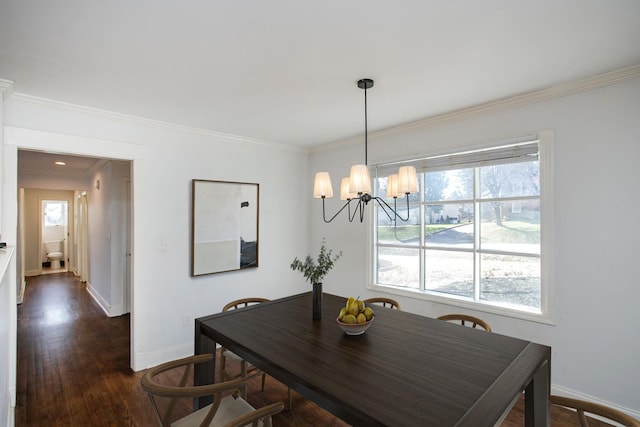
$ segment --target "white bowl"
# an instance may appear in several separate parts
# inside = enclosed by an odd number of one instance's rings
[[[373,322],[374,318],[373,316],[370,320],[364,323],[348,324],[342,322],[336,318],[338,325],[344,330],[347,335],[360,335],[364,333],[371,325]]]

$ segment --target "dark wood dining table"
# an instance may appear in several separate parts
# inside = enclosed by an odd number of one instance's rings
[[[216,343],[224,346],[299,393],[354,426],[492,426],[504,416],[521,393],[525,391],[525,426],[549,426],[550,347],[511,337],[470,328],[406,312],[376,306],[374,321],[364,334],[350,337],[336,324],[336,317],[347,298],[325,293],[323,297],[322,320],[312,320],[311,293],[307,292],[240,309],[198,318],[195,322],[195,353],[215,352]],[[215,361],[196,370],[194,383],[199,384],[212,383]],[[196,406],[207,403],[202,399]]]

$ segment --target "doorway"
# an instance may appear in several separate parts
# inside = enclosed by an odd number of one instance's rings
[[[131,181],[132,161],[127,161],[66,155],[20,150],[18,156],[19,186],[24,189],[26,203],[20,205],[20,210],[26,213],[25,223],[27,232],[18,245],[26,249],[24,259],[26,276],[55,273],[70,272],[79,277],[86,285],[86,289],[109,317],[119,316],[131,312],[132,271],[130,267],[132,218]]]
[[[68,271],[70,259],[68,246],[69,228],[69,204],[67,200],[51,200],[43,199],[40,204],[41,220],[40,229],[41,233],[40,244],[40,258],[42,266],[42,274],[48,274],[64,272]]]
[[[130,172],[131,196],[130,212],[131,266],[129,277],[128,303],[131,315],[130,332],[131,336],[130,355],[130,363],[133,370],[144,368],[145,364],[135,356],[140,353],[137,337],[141,334],[135,323],[135,300],[134,296],[135,278],[140,275],[144,275],[144,268],[135,269],[135,237],[139,232],[135,225],[136,218],[143,217],[146,211],[144,203],[137,203],[144,191],[134,191],[145,187],[145,174],[133,173],[144,167],[147,156],[147,148],[141,145],[73,136],[52,132],[20,128],[5,128],[5,137],[3,163],[6,178],[4,201],[17,200],[22,188],[66,188],[71,189],[86,188],[89,203],[88,213],[95,211],[91,201],[96,200],[97,180],[101,180],[101,195],[106,182],[95,175],[102,165],[94,165],[88,168],[81,167],[83,172],[76,170],[66,176],[59,176],[51,161],[51,157],[59,155],[77,160],[91,159],[103,162],[114,160],[125,163]],[[5,203],[7,223],[5,225],[7,241],[18,241],[17,231],[19,214],[17,204]],[[22,153],[37,153],[49,156],[40,164],[23,165]],[[94,266],[92,260],[96,253],[91,246],[89,253],[89,270]],[[107,241],[110,236],[100,235],[101,241]],[[80,178],[84,184],[80,186],[74,184]],[[52,181],[60,182],[63,186],[54,186]],[[96,273],[89,271],[89,280]],[[40,175],[28,173],[32,171],[38,171]],[[22,248],[18,247],[18,257]],[[105,264],[98,261],[98,266]],[[89,238],[89,242],[97,240]],[[86,176],[93,177],[86,180]],[[29,257],[25,255],[22,260]]]

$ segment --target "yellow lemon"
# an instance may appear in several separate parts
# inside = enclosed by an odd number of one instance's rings
[[[359,313],[357,316],[356,321],[357,319],[357,323],[361,324],[366,322],[367,321],[366,317],[364,313]]]

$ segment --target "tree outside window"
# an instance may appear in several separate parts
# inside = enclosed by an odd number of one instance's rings
[[[537,142],[530,142],[524,153],[517,150],[499,147],[485,151],[457,156],[453,154],[448,157],[450,164],[444,165],[422,159],[419,164],[423,165],[419,175],[420,189],[417,197],[412,198],[410,209],[411,217],[408,222],[390,221],[383,215],[377,215],[375,231],[375,276],[377,285],[417,291],[427,294],[535,313],[541,313],[541,220],[540,167]],[[386,184],[386,178],[377,178],[378,195]],[[458,157],[465,161],[456,163]],[[430,171],[432,162],[436,166]]]

